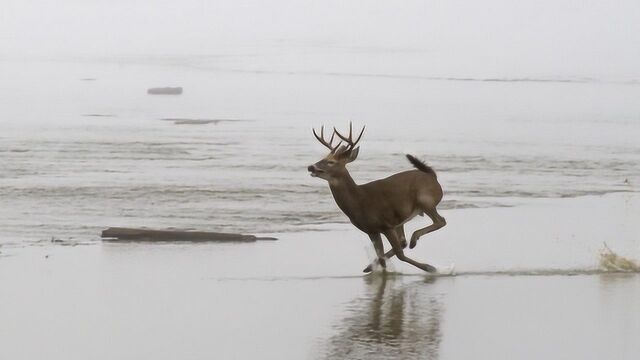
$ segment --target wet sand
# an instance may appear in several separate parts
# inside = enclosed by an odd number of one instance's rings
[[[639,196],[633,193],[560,200],[542,200],[514,208],[451,210],[443,212],[450,225],[420,242],[410,256],[444,267],[455,261],[456,276],[429,277],[394,260],[390,274],[360,274],[372,253],[367,239],[349,226],[319,226],[318,231],[284,234],[280,241],[246,244],[108,244],[77,246],[44,245],[2,249],[0,264],[0,359],[214,359],[357,359],[364,358],[387,359],[541,359],[635,359],[640,350],[640,275],[598,271],[598,253],[604,240],[621,255],[637,259],[640,251]]]

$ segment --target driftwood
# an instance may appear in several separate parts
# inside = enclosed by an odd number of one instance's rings
[[[158,87],[156,88],[149,88],[147,91],[148,94],[155,95],[178,95],[182,94],[184,88],[180,87]]]
[[[258,240],[277,240],[276,238],[266,237],[259,237],[252,235],[200,231],[178,230],[157,230],[141,228],[130,228],[112,227],[102,231],[101,237],[106,241],[139,241],[162,242],[174,242],[178,241],[197,242],[254,242]]]

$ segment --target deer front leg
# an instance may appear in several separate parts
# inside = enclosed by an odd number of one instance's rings
[[[377,257],[378,257],[377,262],[386,270],[386,263],[385,256],[382,239],[380,233],[375,234],[368,234],[371,240],[375,249]],[[373,264],[367,267],[364,272],[371,272],[373,268]]]
[[[395,228],[395,230],[401,243],[401,245],[403,249],[407,247],[407,243],[405,234],[404,227],[403,225],[400,225]]]
[[[396,226],[395,230],[401,240],[401,244],[403,248],[406,248],[407,244],[403,225],[401,225],[397,227]],[[395,254],[395,250],[391,249],[385,253],[383,257],[387,259],[393,257]],[[364,273],[368,273],[372,271],[375,263],[372,263],[367,266],[363,271]]]
[[[436,268],[428,264],[418,262],[406,256],[404,253],[401,242],[395,229],[383,232],[385,236],[388,239],[395,253],[399,260],[406,262],[419,268],[427,272],[436,272]]]

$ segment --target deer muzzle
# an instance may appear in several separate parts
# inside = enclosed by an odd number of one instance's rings
[[[309,165],[307,169],[312,177],[317,177],[319,172],[323,172],[323,171],[319,169],[314,165]]]

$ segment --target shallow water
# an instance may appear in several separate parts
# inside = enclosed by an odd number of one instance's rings
[[[639,195],[629,193],[566,199],[542,199],[511,208],[461,209],[444,211],[449,225],[422,240],[407,255],[443,269],[454,263],[454,273],[433,277],[393,259],[388,262],[391,273],[366,276],[359,273],[374,257],[370,241],[350,225],[337,225],[335,230],[284,233],[279,240],[244,244],[184,243],[106,243],[83,246],[70,242],[3,248],[0,257],[0,357],[13,359],[50,358],[191,358],[337,359],[347,357],[459,359],[519,358],[536,359],[541,357],[598,359],[606,356],[633,360],[638,352],[640,276],[636,273],[612,273],[598,266],[604,240],[613,251],[631,259],[640,259],[640,229],[635,221],[640,213]],[[599,207],[608,209],[603,214],[591,210]],[[411,222],[409,230],[421,225]]]
[[[615,210],[621,195],[599,198],[564,200],[513,208],[451,211],[452,224],[467,224],[447,229],[420,244],[408,255],[437,264],[456,258],[459,275],[431,277],[391,260],[392,274],[358,275],[367,262],[368,241],[348,226],[336,231],[284,234],[282,240],[247,244],[158,244],[106,243],[95,246],[34,246],[8,249],[0,260],[0,357],[14,359],[50,358],[139,359],[211,358],[316,359],[372,358],[379,359],[488,359],[499,358],[634,359],[640,349],[637,339],[640,332],[640,275],[605,272],[597,269],[598,248],[605,232],[597,229],[592,215],[584,214],[584,233],[573,234],[569,226],[550,224],[558,238],[548,237],[544,231],[522,231],[528,217],[535,218],[554,210],[554,216],[571,219],[567,214],[592,207],[596,200]],[[637,255],[637,225],[614,243],[623,253]],[[503,230],[487,237],[483,221],[501,219],[508,213],[514,214]],[[617,211],[601,220],[606,227],[616,223]],[[530,270],[490,271],[495,268],[517,269],[515,263]],[[471,226],[484,236],[468,238]],[[552,269],[556,263],[569,264],[573,268]]]
[[[361,183],[410,168],[403,154],[408,152],[423,158],[437,170],[446,194],[441,209],[480,208],[520,205],[534,198],[561,198],[635,190],[640,179],[640,165],[638,85],[594,80],[567,82],[559,78],[548,81],[465,81],[425,78],[420,67],[407,68],[417,76],[357,76],[309,71],[333,55],[356,61],[371,55],[367,51],[354,53],[338,49],[328,54],[323,47],[290,46],[284,53],[317,53],[318,58],[304,57],[296,71],[282,73],[270,52],[245,56],[232,53],[225,59],[201,57],[74,59],[63,61],[2,61],[4,80],[0,88],[3,115],[0,121],[0,242],[19,246],[55,239],[94,241],[101,229],[110,226],[167,226],[253,233],[280,233],[323,229],[317,225],[346,223],[331,197],[325,182],[308,177],[306,167],[324,155],[323,147],[312,138],[309,128],[323,124],[344,129],[349,120],[367,127],[359,159],[350,166],[355,179]],[[146,95],[148,86],[181,85],[186,90],[180,97]],[[182,125],[160,120],[170,118],[239,120],[197,125]],[[374,74],[382,70],[370,64],[360,70]],[[405,54],[407,64],[425,54]]]

